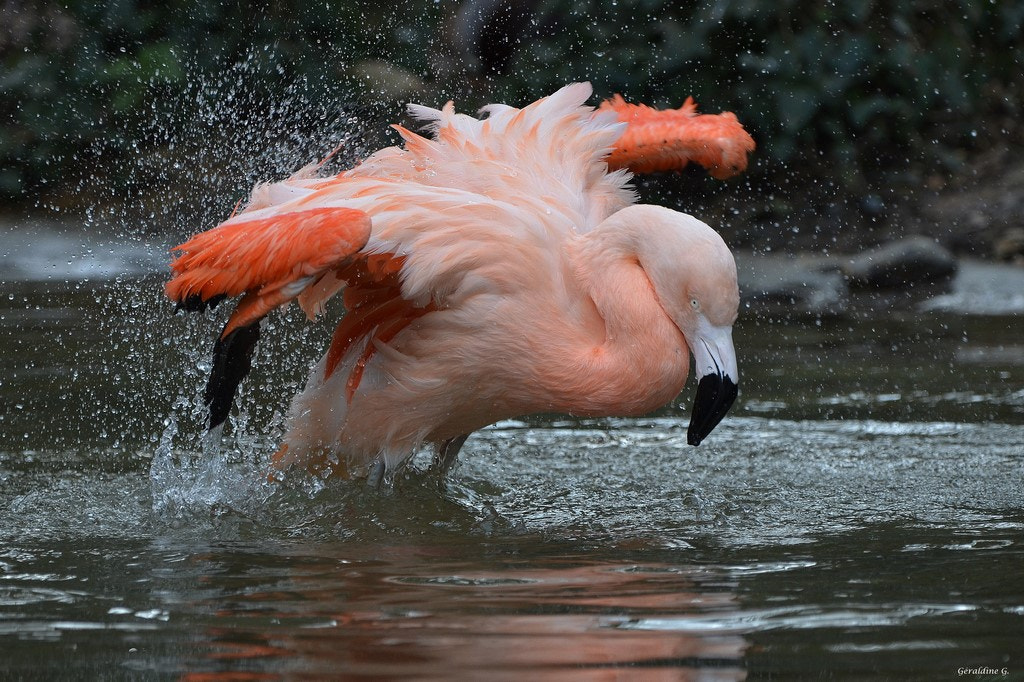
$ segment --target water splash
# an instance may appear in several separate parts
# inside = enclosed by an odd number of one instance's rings
[[[154,521],[167,526],[218,525],[225,517],[256,517],[277,490],[266,481],[267,457],[279,432],[288,399],[299,387],[313,358],[324,349],[328,327],[300,325],[293,310],[271,315],[255,359],[255,368],[236,399],[241,407],[227,428],[202,436],[206,410],[199,403],[214,338],[228,311],[222,309],[207,315],[173,315],[173,307],[161,295],[168,248],[196,232],[221,222],[257,182],[279,179],[344,144],[323,172],[349,166],[367,152],[358,142],[367,128],[380,128],[376,121],[364,125],[366,113],[343,83],[326,89],[299,79],[283,79],[274,90],[254,88],[280,60],[273,50],[254,50],[212,72],[194,72],[176,102],[155,101],[149,119],[137,121],[119,135],[95,142],[97,174],[77,188],[86,210],[82,224],[59,223],[42,254],[29,242],[13,250],[36,258],[15,259],[18,270],[0,270],[17,278],[69,286],[72,279],[94,277],[87,286],[102,307],[112,312],[100,318],[101,336],[88,351],[117,372],[103,394],[75,402],[92,406],[92,423],[109,423],[102,433],[117,433],[118,446],[152,451],[149,483]],[[96,438],[85,427],[64,439],[85,444]],[[84,357],[68,340],[56,339],[68,357]],[[308,482],[304,495],[316,495],[316,482]],[[139,404],[151,404],[154,409],[138,410]]]
[[[243,406],[235,419],[204,434],[189,426],[206,413],[199,400],[177,397],[153,455],[149,477],[153,521],[158,527],[237,537],[251,530],[257,534],[271,532],[293,537],[335,539],[341,538],[448,533],[460,538],[468,534],[516,531],[513,525],[502,519],[478,485],[462,482],[449,484],[428,466],[429,457],[416,458],[386,485],[377,487],[360,480],[332,480],[299,470],[271,480],[271,454],[282,426],[279,412],[273,424],[252,421],[251,406]]]
[[[173,414],[167,418],[167,425],[154,455],[150,471],[150,482],[153,512],[156,519],[173,527],[198,523],[215,524],[218,518],[234,510],[242,512],[262,497],[260,487],[251,471],[234,463],[219,452],[215,440],[219,433],[209,434],[204,438],[204,447],[194,456],[175,450],[174,442],[178,432],[177,418]]]

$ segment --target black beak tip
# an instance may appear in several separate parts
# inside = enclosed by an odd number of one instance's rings
[[[688,445],[697,446],[709,435],[727,413],[738,395],[738,384],[733,382],[731,377],[718,374],[707,374],[700,379],[693,406],[691,418],[687,434]]]

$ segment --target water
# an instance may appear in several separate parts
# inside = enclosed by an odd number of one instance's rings
[[[503,423],[473,435],[449,481],[440,483],[419,460],[388,492],[298,478],[272,487],[259,474],[276,435],[285,394],[294,390],[329,329],[300,330],[298,313],[280,318],[240,399],[245,409],[224,437],[225,453],[203,453],[198,402],[214,321],[177,316],[160,299],[158,269],[167,243],[93,244],[50,232],[6,250],[0,306],[0,678],[101,679],[207,678],[568,679],[716,679],[824,677],[919,679],[978,678],[977,668],[994,669],[993,678],[1024,678],[1024,339],[1019,314],[975,304],[977,276],[944,299],[920,308],[821,320],[758,320],[748,313],[735,332],[742,373],[741,395],[732,415],[697,449],[686,446],[687,399],[643,420],[573,420],[554,415]]]

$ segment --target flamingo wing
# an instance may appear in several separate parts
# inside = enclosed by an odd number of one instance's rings
[[[636,173],[649,173],[684,168],[691,160],[701,165],[716,179],[725,179],[743,171],[747,165],[747,155],[755,149],[754,141],[731,112],[713,115],[697,113],[695,101],[691,97],[678,109],[660,110],[641,104],[629,104],[618,94],[601,104],[598,110],[615,112],[619,120],[628,124],[626,131],[618,140],[607,161],[610,168],[626,168]]]
[[[437,310],[459,310],[473,297],[490,294],[496,302],[518,296],[552,301],[553,314],[587,317],[592,312],[571,289],[572,273],[566,263],[564,242],[590,230],[636,199],[627,185],[630,173],[682,167],[691,159],[705,165],[719,178],[743,166],[753,142],[730,114],[717,117],[726,132],[717,136],[690,134],[703,120],[688,106],[665,113],[615,100],[596,111],[584,104],[591,94],[590,84],[578,82],[521,109],[491,104],[480,119],[455,113],[450,103],[440,110],[409,107],[433,135],[427,138],[397,126],[406,145],[380,150],[355,167],[334,177],[314,177],[310,167],[281,182],[256,186],[244,212],[178,246],[166,292],[182,309],[201,310],[234,295],[242,297],[215,344],[213,369],[205,393],[212,428],[225,421],[239,383],[249,371],[261,319],[272,309],[296,299],[310,318],[322,311],[326,300],[342,291],[347,312],[337,327],[324,360],[311,378],[314,391],[340,370],[347,374],[343,399],[351,403],[374,356],[394,352],[389,343],[417,321]],[[331,418],[341,425],[347,406],[340,404]]]
[[[193,238],[174,248],[179,254],[171,264],[173,276],[164,289],[166,294],[185,310],[201,310],[218,304],[226,298],[243,295],[215,345],[213,366],[205,394],[205,402],[209,406],[211,429],[225,420],[238,385],[251,368],[251,356],[259,337],[259,321],[274,308],[288,303],[331,270],[350,266],[369,238],[371,229],[369,216],[360,211],[342,207],[320,207],[265,217],[243,214]]]
[[[277,184],[300,184],[304,192],[284,203],[245,212],[175,248],[180,254],[171,264],[173,277],[166,286],[166,294],[186,310],[200,310],[233,296],[242,296],[215,344],[212,370],[205,392],[212,428],[225,421],[238,385],[251,369],[251,358],[259,336],[259,321],[275,308],[296,300],[311,319],[324,310],[325,301],[342,291],[346,312],[335,331],[325,359],[323,382],[343,366],[347,372],[346,397],[350,403],[366,368],[378,349],[423,315],[435,310],[454,307],[479,293],[509,293],[523,287],[523,273],[557,266],[558,251],[550,248],[551,232],[531,213],[504,202],[463,190],[342,174],[306,187],[306,181],[291,179]],[[503,250],[492,248],[498,242],[516,243],[516,249]]]

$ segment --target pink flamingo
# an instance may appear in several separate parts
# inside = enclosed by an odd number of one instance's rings
[[[243,295],[215,345],[214,364],[205,395],[212,429],[226,419],[236,388],[249,369],[263,316],[295,299],[312,320],[331,296],[341,292],[347,312],[303,391],[293,399],[284,443],[272,460],[279,471],[297,465],[326,474],[380,478],[393,473],[423,445],[434,447],[436,465],[446,472],[470,432],[502,419],[546,411],[585,416],[641,415],[668,403],[683,389],[692,352],[699,379],[687,442],[697,446],[722,419],[737,395],[738,373],[731,333],[739,302],[733,256],[716,231],[691,216],[659,206],[636,204],[628,172],[679,168],[694,159],[720,178],[742,170],[754,143],[732,114],[697,115],[691,99],[679,110],[659,111],[614,98],[595,110],[583,104],[591,95],[590,84],[577,82],[521,109],[496,104],[485,107],[483,120],[456,113],[450,101],[441,111],[410,104],[410,115],[426,123],[429,139],[395,125],[406,145],[377,151],[357,166],[334,177],[315,177],[316,164],[281,182],[256,186],[244,211],[177,247],[167,294],[187,310],[201,310],[228,297]]]

